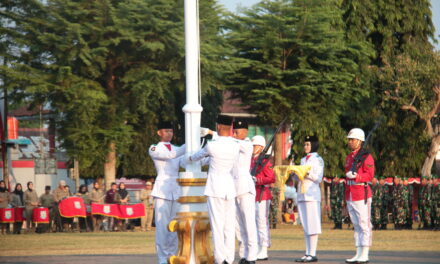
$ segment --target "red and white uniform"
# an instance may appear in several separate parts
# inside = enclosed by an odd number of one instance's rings
[[[263,159],[262,164],[267,164],[262,168],[257,168],[257,172],[260,172],[255,176],[256,178],[256,219],[257,225],[258,243],[260,247],[270,247],[270,243],[269,222],[269,212],[272,195],[270,190],[269,185],[275,182],[275,175],[273,171],[271,162],[266,159]],[[251,170],[256,166],[257,157],[253,157],[251,164]],[[261,203],[260,200],[260,195],[261,197]]]
[[[370,217],[371,215],[371,210],[372,192],[368,183],[370,183],[374,177],[374,160],[372,156],[368,154],[363,164],[356,172],[357,174],[355,179],[346,179],[346,183],[345,194],[347,202],[347,208],[354,227],[355,235],[355,243],[356,247],[370,247],[372,243],[372,226]],[[345,166],[345,173],[349,172],[352,166],[355,157],[358,151],[354,151],[347,156]],[[367,201],[365,204],[365,188],[367,188]]]

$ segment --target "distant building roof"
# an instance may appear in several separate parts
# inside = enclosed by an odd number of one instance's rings
[[[30,105],[28,105],[16,109],[14,110],[9,110],[9,116],[22,117],[26,117],[39,115],[40,113],[40,111],[39,106],[37,106],[32,109],[30,109]],[[43,109],[42,114],[44,115],[52,113],[50,112],[52,111],[48,110]]]
[[[256,115],[254,114],[250,114],[248,110],[250,108],[247,106],[243,106],[243,104],[241,100],[237,98],[232,98],[232,92],[231,92],[227,90],[223,92],[223,97],[224,99],[223,104],[221,107],[221,113],[226,114],[233,116],[248,117],[256,117]]]

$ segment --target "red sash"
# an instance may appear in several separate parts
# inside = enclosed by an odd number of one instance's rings
[[[25,210],[24,212],[24,207],[16,207],[14,211],[15,211],[15,222],[23,222],[25,219],[25,214],[24,216]]]
[[[13,223],[15,218],[14,215],[14,208],[0,208],[0,223]]]
[[[82,198],[80,197],[69,197],[60,201],[59,206],[60,215],[67,218],[80,217],[86,217],[86,207]]]
[[[42,207],[38,207],[33,209],[33,213],[32,218],[34,223],[49,223],[49,212],[48,208]]]
[[[140,218],[145,216],[145,209],[143,204],[141,203],[137,203],[139,204],[125,205],[119,205],[120,213],[120,218]]]

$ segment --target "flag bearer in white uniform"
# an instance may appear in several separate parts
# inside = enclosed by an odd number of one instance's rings
[[[232,117],[223,115],[219,115],[217,119],[217,124],[218,138],[212,141],[208,142],[206,146],[190,157],[190,161],[197,161],[209,155],[210,161],[207,181],[204,194],[208,197],[208,212],[211,225],[215,264],[232,264],[234,260],[235,250],[235,200],[236,194],[232,172],[234,168],[237,164],[240,147],[238,141],[231,137]]]
[[[158,127],[158,134],[160,138],[160,143],[150,146],[149,150],[149,154],[153,161],[156,168],[157,174],[156,180],[151,194],[154,198],[155,224],[156,226],[155,241],[159,264],[167,264],[168,258],[177,253],[178,241],[176,232],[168,232],[168,225],[170,221],[174,219],[178,210],[178,204],[177,200],[180,196],[181,191],[177,181],[181,157],[185,152],[185,146],[178,147],[170,143],[173,137],[173,126],[171,122],[161,122]]]
[[[307,165],[311,166],[309,173],[305,176],[304,180],[299,182],[298,189],[299,191],[297,195],[299,215],[300,217],[304,232],[304,236],[306,244],[306,251],[303,257],[294,261],[299,262],[317,262],[318,260],[316,253],[318,241],[318,235],[321,234],[321,201],[320,184],[322,180],[324,171],[324,162],[317,152],[319,145],[317,137],[313,136],[306,136],[304,142],[304,150],[307,155],[301,159],[301,165]],[[301,193],[303,189],[305,193]]]
[[[354,172],[351,169],[355,158],[360,150],[365,139],[365,135],[363,130],[359,128],[353,128],[348,135],[348,146],[352,152],[346,157],[345,167],[346,177],[346,182],[345,195],[348,212],[354,228],[355,245],[357,249],[356,255],[352,258],[346,260],[346,263],[368,263],[369,259],[369,249],[372,243],[371,205],[372,201],[372,191],[370,185],[371,182],[374,177],[374,160],[371,154],[367,153],[364,153],[362,158],[364,162],[357,165]]]
[[[257,258],[258,246],[256,225],[255,218],[255,197],[256,193],[254,180],[252,178],[250,171],[253,148],[252,142],[247,138],[248,132],[248,125],[247,120],[236,118],[233,124],[234,138],[237,139],[240,145],[240,153],[238,159],[238,165],[234,171],[234,178],[236,194],[237,196],[235,200],[236,208],[236,234],[239,245],[239,252],[240,260],[239,264],[254,264]]]
[[[257,135],[252,138],[253,148],[253,156],[251,164],[251,171],[255,166],[259,166],[256,169],[256,200],[255,198],[256,206],[256,214],[255,214],[257,226],[258,242],[258,248],[257,261],[268,260],[268,254],[267,250],[271,243],[270,238],[269,212],[272,196],[269,186],[275,182],[275,175],[273,171],[271,162],[269,160],[269,156],[264,157],[261,164],[256,164],[259,156],[266,145],[264,137]]]

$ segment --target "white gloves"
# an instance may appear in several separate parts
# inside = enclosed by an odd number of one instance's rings
[[[210,129],[208,128],[200,127],[200,137],[204,137],[208,135],[209,133],[210,135]]]
[[[357,173],[355,172],[350,171],[346,173],[346,177],[349,179],[355,179],[357,175]]]

